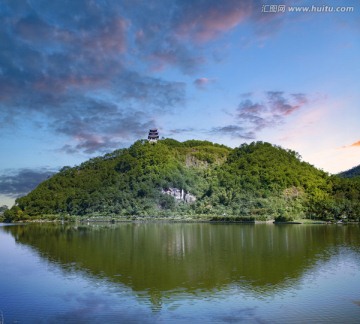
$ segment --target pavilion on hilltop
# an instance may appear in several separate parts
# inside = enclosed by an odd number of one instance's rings
[[[159,138],[159,134],[157,129],[150,129],[149,132],[148,137],[148,141],[151,143],[156,143]]]

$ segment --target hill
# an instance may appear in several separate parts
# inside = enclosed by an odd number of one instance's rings
[[[360,165],[357,166],[352,168],[346,171],[339,173],[339,176],[345,178],[351,178],[360,176]]]
[[[144,140],[137,141],[129,148],[117,150],[104,156],[95,158],[75,167],[65,167],[27,195],[18,199],[15,206],[4,214],[7,221],[39,217],[50,214],[63,217],[69,215],[91,217],[95,216],[150,217],[164,217],[185,216],[194,218],[202,216],[207,219],[230,220],[251,219],[266,220],[270,219],[289,220],[302,217],[321,219],[343,218],[356,219],[360,213],[360,190],[357,182],[329,175],[307,163],[302,161],[296,152],[262,142],[255,142],[233,149],[206,141],[191,140],[182,143],[172,139],[165,139],[152,144]]]

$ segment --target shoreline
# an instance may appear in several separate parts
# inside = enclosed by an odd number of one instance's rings
[[[37,219],[29,220],[30,219],[10,223],[0,222],[1,227],[2,226],[21,224],[43,223],[66,224],[76,223],[89,225],[92,224],[109,224],[132,223],[199,223],[222,224],[242,224],[253,225],[260,224],[283,225],[338,225],[359,224],[359,221],[353,221],[349,222],[345,221],[325,221],[305,219],[290,221],[275,221],[274,219],[266,220],[250,220],[238,219],[240,220],[232,219],[211,219],[211,217],[205,218],[197,217],[199,218],[183,217],[184,218],[176,217],[153,217],[149,216],[143,217],[139,216],[123,217],[103,217],[81,218],[75,216],[73,217],[60,218],[58,217],[55,219],[51,217],[47,218],[46,217]]]

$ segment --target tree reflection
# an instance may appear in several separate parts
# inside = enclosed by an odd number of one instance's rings
[[[139,294],[147,294],[153,306],[161,308],[162,297],[183,292],[196,294],[223,289],[230,285],[234,285],[253,294],[266,294],[273,293],[287,286],[296,284],[305,272],[314,267],[318,262],[322,262],[330,258],[339,246],[347,246],[360,252],[360,226],[288,225],[193,224],[149,223],[126,223],[124,224],[102,226],[98,225],[81,226],[67,225],[35,225],[2,227],[1,230],[11,233],[18,243],[27,245],[37,250],[42,257],[61,266],[64,271],[83,271],[90,275],[126,285]]]

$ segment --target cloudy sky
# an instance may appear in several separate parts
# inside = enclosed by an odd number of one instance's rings
[[[0,204],[11,204],[14,198],[26,193],[64,165],[75,166],[88,159],[129,145],[139,138],[146,138],[149,127],[158,127],[161,136],[174,138],[181,141],[194,138],[208,140],[236,147],[243,143],[260,140],[298,151],[304,160],[330,173],[339,172],[360,164],[360,2],[348,0],[306,1],[268,0],[0,0]]]

